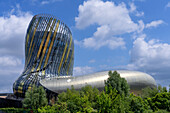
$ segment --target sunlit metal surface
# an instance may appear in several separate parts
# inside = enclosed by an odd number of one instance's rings
[[[73,85],[76,90],[80,90],[83,87],[87,85],[92,85],[90,86],[95,87],[99,89],[103,89],[104,87],[104,81],[109,77],[108,75],[108,71],[103,71],[105,72],[99,72],[91,74],[80,76],[60,77],[46,78],[40,81],[40,84],[47,88],[48,89],[57,93],[59,93],[63,91],[66,91],[68,87],[70,89],[72,85]],[[145,73],[137,71],[119,70],[117,70],[121,77],[125,78],[130,86],[130,89],[133,90],[141,90],[142,88],[149,87],[155,87],[156,85],[156,83],[154,79],[149,75]]]

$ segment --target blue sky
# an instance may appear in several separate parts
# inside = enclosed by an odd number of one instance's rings
[[[168,0],[1,0],[0,3],[0,71],[0,92],[12,92],[12,84],[20,75],[24,67],[24,45],[26,30],[32,17],[37,14],[50,14],[55,16],[66,24],[71,29],[75,44],[74,76],[106,70],[126,69],[131,70],[136,70],[148,73],[154,77],[157,83],[167,87],[170,83],[170,31],[170,1]]]

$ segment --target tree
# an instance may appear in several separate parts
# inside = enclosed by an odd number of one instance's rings
[[[71,113],[69,112],[71,111],[67,110],[67,106],[66,102],[57,102],[57,103],[51,106],[47,105],[49,106],[43,106],[45,107],[38,108],[38,113]]]
[[[144,99],[148,98],[151,97],[149,98],[153,97],[158,93],[159,93],[158,89],[155,87],[156,88],[147,87],[142,89],[141,97]]]
[[[162,91],[163,89],[163,92],[168,92],[166,87],[163,87]]]
[[[88,85],[84,86],[86,87],[81,88],[80,93],[80,95],[81,97],[86,96],[87,97],[89,102],[90,102],[92,107],[95,108],[96,108],[96,105],[97,97],[99,94],[99,90],[96,88],[92,88],[92,86]]]
[[[157,94],[152,98],[148,98],[148,101],[152,109],[152,110],[157,111],[158,109],[162,109],[165,110],[170,111],[170,93],[168,92],[162,92]]]
[[[129,98],[131,98],[130,105],[130,111],[133,111],[135,113],[143,113],[145,111],[144,104],[144,103],[141,97],[133,95],[132,93]]]
[[[110,87],[111,86],[113,90],[115,88],[118,92],[117,93],[121,95],[124,94],[125,94],[125,96],[129,95],[129,90],[130,90],[129,86],[127,82],[124,78],[121,78],[119,73],[116,72],[118,71],[114,71],[112,74],[112,71],[110,71],[108,72],[109,78],[108,77],[107,81],[105,81],[105,86]]]
[[[30,90],[26,90],[28,91],[26,92],[24,100],[22,101],[23,105],[23,107],[25,107],[33,109],[38,109],[40,107],[47,105],[48,103],[46,96],[46,93],[43,87],[39,86],[41,87],[36,87],[34,84],[33,86]]]
[[[154,97],[159,93],[168,92],[167,88],[165,87],[160,86],[162,85],[158,85],[158,87],[150,88],[152,87],[147,87],[142,89],[141,97],[144,99],[148,98],[149,96],[150,98]]]
[[[112,100],[108,94],[107,94],[103,91],[99,96],[98,94],[97,105],[96,103],[97,107],[97,111],[100,113],[107,113],[114,112],[114,110],[112,104]]]
[[[67,110],[69,110],[71,112],[92,112],[93,110],[92,106],[91,108],[93,102],[90,102],[91,99],[92,101],[94,97],[92,97],[94,96],[89,93],[92,93],[93,95],[93,90],[91,86],[84,86],[86,87],[82,88],[82,91],[76,91],[72,85],[71,91],[70,89],[67,89],[67,91],[60,94],[59,94],[58,98],[58,102],[66,102],[67,106]]]

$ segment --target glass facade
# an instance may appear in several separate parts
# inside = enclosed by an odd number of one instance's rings
[[[50,15],[35,15],[32,19],[27,30],[27,33],[25,39],[25,66],[23,71],[19,78],[17,79],[13,85],[13,90],[15,95],[24,96],[27,89],[31,88],[33,84],[38,85],[36,86],[40,85],[39,81],[45,78],[49,78],[57,76],[72,76],[73,72],[74,54],[74,43],[70,29],[62,22],[54,17]]]

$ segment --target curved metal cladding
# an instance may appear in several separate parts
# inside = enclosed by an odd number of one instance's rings
[[[73,71],[74,55],[74,43],[72,37],[71,31],[70,30],[64,23],[57,19],[53,16],[49,15],[35,15],[32,19],[27,30],[27,32],[25,40],[25,65],[24,70],[20,77],[16,80],[13,86],[14,93],[23,96],[25,95],[25,91],[33,85],[33,84],[40,85],[39,82],[41,79],[54,77],[57,76],[72,76]]]
[[[69,77],[56,77],[49,79],[44,79],[40,81],[40,85],[41,84],[48,89],[57,93],[62,93],[60,92],[65,91],[73,85],[76,90],[80,90],[83,87],[87,85],[92,85],[90,86],[95,87],[99,89],[104,89],[105,85],[104,81],[108,79],[108,71],[103,71],[105,72],[101,72],[85,75],[81,76]],[[143,88],[148,87],[156,87],[156,83],[154,79],[149,75],[145,73],[137,71],[119,70],[117,70],[121,77],[126,79],[128,84],[129,84],[130,88],[130,90],[134,92],[139,91]]]

